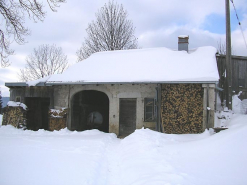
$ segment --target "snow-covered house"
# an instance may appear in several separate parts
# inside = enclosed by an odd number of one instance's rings
[[[95,53],[87,59],[72,66],[63,73],[50,76],[46,78],[31,82],[15,83],[6,83],[6,86],[10,88],[10,100],[14,101],[17,100],[26,104],[31,112],[28,121],[30,129],[32,124],[36,124],[36,128],[49,128],[47,113],[48,109],[59,109],[68,107],[67,124],[68,129],[73,130],[83,130],[95,128],[107,132],[115,133],[118,135],[127,135],[133,132],[137,128],[146,127],[169,133],[197,133],[202,132],[205,128],[214,127],[215,93],[215,88],[219,78],[216,62],[216,48],[210,47],[200,47],[196,49],[188,51],[176,51],[165,48],[142,49],[115,51],[110,51]]]

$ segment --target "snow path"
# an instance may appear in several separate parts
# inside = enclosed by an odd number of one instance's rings
[[[107,169],[108,173],[108,180],[106,184],[111,185],[116,185],[120,183],[119,178],[120,170],[120,155],[121,157],[120,149],[120,145],[121,141],[122,140],[118,139],[113,141],[112,142],[108,147],[106,151],[107,151],[107,156],[106,154],[107,159],[107,163],[108,165]]]
[[[117,137],[113,134],[108,134],[100,132],[96,130],[88,131],[82,133],[78,132],[71,132],[65,129],[65,130],[58,132],[49,132],[41,130],[37,132],[17,130],[11,126],[2,126],[0,130],[0,151],[1,155],[0,160],[0,184],[6,185],[10,184],[29,185],[27,184],[47,185],[51,185],[55,184],[64,185],[70,184],[71,185],[83,184],[88,185],[106,184],[107,178],[107,164],[105,159],[106,149],[110,141]],[[15,178],[11,177],[15,174]]]

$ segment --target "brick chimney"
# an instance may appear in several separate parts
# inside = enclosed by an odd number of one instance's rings
[[[178,37],[178,51],[180,51],[184,50],[188,52],[189,38],[189,36],[187,35],[181,35],[179,36]]]

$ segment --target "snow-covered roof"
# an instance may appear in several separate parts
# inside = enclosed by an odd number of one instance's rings
[[[115,51],[110,51],[95,53],[88,58],[70,67],[62,74],[53,75],[48,78],[41,79],[34,82],[29,82],[28,85],[34,85],[38,82],[57,83],[131,83],[146,82],[150,83],[161,82],[165,83],[170,82],[214,82],[218,81],[219,77],[217,67],[215,53],[216,55],[216,48],[209,46],[205,47],[200,47],[188,53],[185,51],[176,51],[166,48],[139,49]]]

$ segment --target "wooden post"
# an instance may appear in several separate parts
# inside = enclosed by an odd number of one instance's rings
[[[161,84],[158,84],[157,87],[157,118],[156,131],[161,132]]]
[[[230,18],[230,11],[229,0],[225,0],[226,19],[226,89],[226,107],[227,105],[228,109],[232,109],[232,74],[231,57],[231,35]]]
[[[70,106],[70,95],[71,87],[72,86],[68,85],[68,91],[69,89],[68,94],[68,105],[67,103],[68,107],[68,108],[66,120],[66,127],[69,129],[71,129],[71,125],[70,112],[71,111]],[[69,124],[70,122],[70,126]]]
[[[161,132],[164,133],[164,123],[163,122],[162,111],[160,111],[161,115],[160,113],[161,119],[160,117],[161,121]]]

